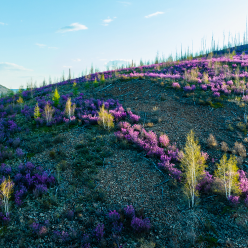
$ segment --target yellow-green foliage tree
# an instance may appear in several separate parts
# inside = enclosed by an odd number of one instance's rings
[[[207,84],[209,83],[209,79],[208,74],[207,72],[203,72],[202,81]]]
[[[24,90],[22,84],[19,88],[18,92],[19,96]]]
[[[76,106],[75,102],[72,106],[71,99],[72,98],[68,98],[67,102],[66,103],[65,114],[69,117],[67,118],[71,119],[69,118],[73,116],[75,111]]]
[[[34,111],[34,118],[36,119],[41,116],[40,109],[38,105],[38,103],[37,101]]]
[[[76,81],[74,81],[73,86],[73,92],[74,96],[77,96],[78,94],[78,87]]]
[[[21,110],[24,103],[23,99],[24,98],[20,97],[19,98],[17,101],[17,103],[21,105]]]
[[[54,101],[54,105],[57,106],[59,104],[59,100],[60,96],[56,87],[52,100]]]
[[[105,81],[104,73],[101,74],[100,82],[102,83],[106,82]]]
[[[6,216],[8,216],[9,212],[9,206],[8,202],[11,194],[13,191],[14,184],[10,179],[10,177],[8,180],[4,179],[4,180],[0,186],[1,199],[2,197],[3,201],[3,204],[4,202]]]
[[[51,123],[52,118],[54,111],[54,110],[50,105],[47,101],[47,103],[45,107],[44,116],[46,119],[47,124]]]
[[[98,124],[104,127],[104,129],[108,129],[109,130],[114,127],[114,117],[109,113],[108,112],[108,111],[104,109],[104,104],[103,104],[98,113],[99,117],[98,122]]]
[[[187,137],[186,145],[185,146],[184,151],[185,152],[181,151],[180,161],[184,179],[184,185],[183,190],[187,197],[189,201],[189,206],[193,207],[195,203],[195,196],[199,196],[199,192],[196,189],[196,187],[202,174],[203,174],[206,167],[205,163],[205,159],[202,155],[200,149],[200,145],[198,145],[198,141],[194,139],[194,134],[193,130],[191,130]]]
[[[233,155],[230,156],[229,160],[227,160],[227,156],[226,153],[225,153],[220,161],[220,162],[221,163],[217,164],[217,168],[214,173],[216,177],[220,179],[223,183],[225,190],[226,198],[228,199],[231,195],[232,193],[237,195],[240,194],[239,183],[239,177],[237,163],[237,158]]]
[[[93,82],[94,87],[97,87],[98,86],[98,82],[95,76],[95,80]]]

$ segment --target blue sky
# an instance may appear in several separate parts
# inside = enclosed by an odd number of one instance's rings
[[[106,70],[106,65],[111,65],[112,61],[141,61],[154,60],[157,52],[167,58],[170,54],[175,55],[176,51],[180,52],[182,43],[183,51],[192,50],[192,40],[194,53],[201,50],[202,39],[206,39],[206,46],[210,47],[212,36],[219,45],[223,46],[223,31],[225,34],[227,43],[229,31],[232,37],[240,32],[240,38],[243,42],[243,35],[246,29],[246,20],[248,9],[248,0],[242,0],[233,1],[227,0],[210,0],[206,1],[192,0],[155,0],[151,1],[137,0],[116,1],[112,0],[66,0],[31,0],[9,0],[1,2],[0,27],[0,85],[15,89],[32,81],[40,85],[44,79],[48,80],[50,75],[53,82],[61,78],[63,70],[67,79],[70,67],[72,76],[77,77],[88,68],[88,73],[92,64],[101,71]]]

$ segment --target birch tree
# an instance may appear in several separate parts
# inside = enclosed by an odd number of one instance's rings
[[[50,105],[47,101],[47,103],[45,107],[44,116],[47,122],[47,125],[51,122],[53,114],[55,111]]]
[[[231,193],[235,194],[239,194],[240,193],[239,184],[239,177],[237,163],[237,158],[233,155],[230,156],[229,160],[227,160],[227,156],[226,153],[225,153],[220,161],[220,162],[221,163],[217,164],[217,168],[215,172],[215,176],[220,179],[223,183],[225,190],[226,198],[228,199],[231,195]]]
[[[66,101],[65,113],[68,117],[69,119],[73,116],[75,111],[76,106],[75,102],[73,105],[71,102],[71,98],[68,98],[67,103]]]
[[[194,134],[193,130],[191,130],[187,137],[186,146],[185,144],[184,152],[182,152],[182,155],[179,160],[180,160],[184,179],[185,179],[184,184],[183,191],[186,195],[188,197],[189,203],[189,207],[194,207],[195,201],[195,196],[199,196],[199,192],[196,189],[196,187],[202,174],[203,174],[206,166],[205,164],[205,160],[204,156],[202,156],[200,149],[200,145],[198,145],[198,141],[194,139]]]

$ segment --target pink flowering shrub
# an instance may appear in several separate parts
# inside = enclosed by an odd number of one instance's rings
[[[119,122],[117,126],[120,130],[122,128],[127,129],[131,127],[131,124],[127,122]]]
[[[145,218],[143,221],[142,218],[134,217],[133,218],[131,222],[131,226],[134,230],[134,231],[139,233],[142,232],[148,231],[151,227],[150,222],[148,218]]]
[[[114,110],[109,110],[109,114],[110,112],[114,117],[116,121],[120,121],[120,120],[125,118],[127,116],[126,112],[125,112],[123,107],[121,105],[120,107]]]
[[[166,147],[169,143],[170,141],[167,135],[163,134],[165,135],[162,135],[159,137],[159,141],[162,146]]]
[[[228,199],[231,205],[235,207],[239,204],[239,201],[240,197],[238,196],[233,196],[231,195]]]
[[[169,172],[169,176],[171,176],[171,177],[176,179],[179,180],[181,179],[181,176],[182,172],[178,169],[174,167],[176,165],[174,164],[169,162],[169,160],[165,160],[161,163],[158,163],[158,166]]]
[[[134,114],[130,111],[128,111],[129,116],[130,120],[134,123],[139,121],[140,117],[140,116]]]
[[[214,180],[213,175],[211,175],[208,171],[204,171],[203,175],[201,177],[199,182],[196,187],[196,190],[201,191],[205,193],[209,193],[211,189],[212,184]]]
[[[181,88],[180,84],[176,82],[174,82],[173,84],[172,82],[172,87],[175,88],[179,89],[180,88]]]
[[[248,207],[248,195],[246,195],[246,197],[244,201],[246,207]]]
[[[239,187],[242,193],[247,194],[248,194],[248,180],[246,176],[246,172],[242,171],[244,170],[240,170],[238,171],[239,175],[239,183],[240,181]]]

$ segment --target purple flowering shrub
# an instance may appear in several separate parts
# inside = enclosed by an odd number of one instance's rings
[[[209,193],[211,189],[212,184],[214,180],[213,175],[211,175],[208,171],[204,171],[204,172],[199,181],[199,182],[196,187],[196,190],[201,191],[205,193]]]
[[[143,221],[142,218],[134,217],[133,218],[131,224],[132,229],[133,227],[134,232],[139,232],[137,233],[144,232],[149,231],[149,230],[151,227],[150,222],[148,218],[145,218]]]
[[[169,171],[169,175],[180,181],[182,172],[178,169],[174,167],[176,165],[169,162],[172,159],[179,162],[179,151],[176,147],[176,143],[168,147],[169,141],[167,135],[160,136],[159,141],[155,133],[151,131],[147,132],[145,129],[140,126],[135,125],[131,126],[128,122],[120,122],[117,127],[121,130],[114,133],[118,140],[126,139],[127,141],[136,145],[138,149],[145,151],[147,156],[153,157],[154,156],[160,158],[161,162],[157,165],[164,169]],[[168,155],[166,155],[163,147],[159,147],[162,142],[162,146],[167,145],[168,149],[167,150]]]
[[[14,190],[15,200],[16,205],[21,206],[23,197],[25,197],[28,192],[32,192],[35,197],[39,197],[41,195],[46,193],[49,187],[55,184],[55,179],[54,177],[49,175],[45,170],[44,172],[42,167],[35,167],[31,162],[27,162],[28,163],[24,164],[21,163],[15,171],[14,173],[15,175],[13,180],[15,184]]]
[[[239,203],[240,197],[238,196],[233,196],[231,195],[228,199],[228,200],[232,206],[236,207]]]
[[[21,158],[24,156],[24,153],[22,149],[21,148],[17,148],[16,151],[16,157]]]
[[[128,111],[130,121],[133,123],[138,122],[140,118],[140,116],[134,114],[130,111]]]
[[[110,222],[114,222],[119,220],[120,219],[120,215],[118,212],[117,213],[115,209],[114,211],[111,211],[108,215],[108,219],[109,217]]]
[[[124,207],[124,213],[126,217],[132,219],[135,215],[135,211],[132,205],[128,206],[128,204],[125,209]]]
[[[176,165],[172,163],[170,163],[171,157],[170,157],[166,155],[162,156],[161,157],[161,161],[163,162],[159,163],[158,162],[158,167],[159,167],[167,171],[168,171],[170,177],[175,178],[177,180],[181,180],[182,174],[182,172],[174,166]]]
[[[30,226],[31,230],[32,228],[33,233],[37,235],[38,237],[42,237],[46,235],[47,233],[48,235],[49,220],[47,220],[43,223],[41,223],[34,221]]]
[[[96,237],[97,241],[100,242],[103,237],[105,232],[104,231],[104,224],[101,224],[99,223],[96,228],[92,231],[92,235]]]
[[[133,206],[132,205],[128,206],[128,204],[123,210],[125,216],[128,221],[123,223],[121,221],[120,215],[116,210],[112,211],[110,211],[106,216],[108,220],[108,221],[112,222],[112,226],[111,230],[112,232],[112,236],[115,240],[115,238],[120,239],[120,235],[124,228],[124,224],[132,228],[132,230],[136,233],[140,233],[147,232],[151,227],[151,225],[149,219],[147,218],[144,219],[135,217],[135,210]],[[92,230],[90,235],[84,233],[82,237],[81,236],[81,241],[83,245],[82,247],[90,247],[90,242],[97,243],[95,242],[99,243],[103,238],[105,233],[104,230],[104,224],[99,223],[96,228]],[[109,234],[108,230],[106,233]]]
[[[247,208],[248,206],[248,196],[247,194],[245,200],[244,198],[244,203]]]
[[[84,243],[83,247],[89,247],[86,245],[89,245],[90,241],[90,236],[87,234],[83,234],[82,241],[83,245]]]
[[[167,147],[168,146],[170,141],[167,135],[165,133],[163,136],[162,134],[159,138],[159,140],[160,144],[164,147]]]
[[[179,83],[175,82],[173,82],[172,85],[173,88],[180,89],[181,87]]]
[[[55,241],[62,243],[70,241],[70,237],[68,233],[68,232],[63,231],[61,232],[57,230],[53,232],[53,237]]]
[[[7,217],[4,213],[0,212],[0,222],[1,226],[7,226],[10,222],[11,220],[9,214]]]
[[[240,184],[239,187],[241,191],[244,195],[248,195],[248,180],[246,176],[246,172],[242,171],[244,170],[240,170],[238,171],[239,175],[239,180]]]
[[[120,222],[119,224],[118,221],[114,221],[116,222],[113,222],[112,232],[116,234],[121,233],[123,229],[123,223]]]

